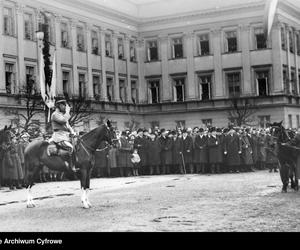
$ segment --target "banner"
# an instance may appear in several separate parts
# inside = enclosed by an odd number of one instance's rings
[[[46,104],[48,107],[49,108],[53,108],[55,105],[56,87],[57,80],[56,67],[56,53],[54,53],[53,61],[52,66],[52,76],[50,88],[47,84],[47,89],[48,99],[46,103]]]
[[[39,73],[40,73],[39,76],[40,87],[42,99],[43,99],[44,103],[46,103],[46,97],[47,99],[46,92],[45,80],[44,67],[44,62],[43,53],[40,53],[40,58]]]

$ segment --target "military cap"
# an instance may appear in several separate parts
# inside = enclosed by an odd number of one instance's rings
[[[221,133],[222,131],[222,129],[220,128],[216,128],[216,132]]]
[[[160,133],[164,133],[166,131],[163,127],[160,131]]]
[[[216,130],[216,128],[215,127],[211,127],[209,130],[209,132],[215,132]]]
[[[204,132],[204,129],[203,128],[199,128],[199,132]]]
[[[143,129],[139,128],[137,131],[137,133],[143,132]]]
[[[68,102],[64,99],[60,99],[62,100],[58,100],[54,103],[56,104],[54,105],[65,104]]]

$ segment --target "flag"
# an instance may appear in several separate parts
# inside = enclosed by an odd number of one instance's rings
[[[264,15],[264,33],[267,40],[269,37],[274,20],[275,15],[277,6],[278,4],[278,0],[266,0],[266,3]]]
[[[44,69],[44,62],[43,53],[40,53],[40,60],[39,71],[40,75],[39,73],[39,78],[41,94],[43,101],[46,103],[47,96],[46,95],[45,78]]]
[[[56,87],[57,78],[56,71],[56,53],[54,53],[53,61],[52,66],[52,76],[50,88],[47,84],[47,86],[48,100],[46,104],[47,104],[48,108],[53,108],[55,105]]]

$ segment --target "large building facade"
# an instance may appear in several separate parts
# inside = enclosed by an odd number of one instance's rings
[[[87,129],[95,127],[100,117],[110,118],[120,130],[128,127],[132,121],[143,127],[157,126],[171,128],[180,125],[190,127],[211,124],[215,126],[225,126],[234,118],[229,116],[233,101],[237,98],[240,106],[251,103],[255,110],[252,115],[252,124],[264,127],[267,122],[279,121],[283,120],[286,127],[300,127],[300,121],[300,8],[287,2],[280,1],[270,38],[266,41],[263,34],[263,24],[265,1],[247,1],[226,6],[193,8],[193,1],[187,1],[181,14],[172,12],[172,7],[166,8],[167,1],[141,6],[139,10],[143,17],[135,15],[134,5],[124,5],[125,12],[119,11],[120,5],[109,7],[87,1],[83,4],[79,1],[61,0],[52,1],[36,0],[14,1],[0,0],[1,15],[0,24],[2,31],[0,35],[0,126],[8,125],[16,119],[8,111],[13,109],[25,112],[23,102],[15,98],[21,87],[33,80],[35,85],[39,89],[40,42],[36,37],[36,32],[44,21],[44,13],[48,18],[48,24],[51,60],[56,53],[57,95],[82,96],[93,101],[94,115],[80,125]],[[45,121],[42,115],[34,118]],[[118,0],[116,4],[123,2]]]

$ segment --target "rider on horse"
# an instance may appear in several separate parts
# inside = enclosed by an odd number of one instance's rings
[[[73,146],[70,137],[71,134],[72,136],[76,135],[73,129],[68,122],[70,118],[70,108],[68,105],[66,100],[58,100],[60,101],[56,101],[56,109],[54,113],[53,113],[51,117],[51,121],[53,132],[52,138],[49,140],[54,142],[60,146],[60,149],[58,150],[58,154],[68,161],[65,161],[65,163],[68,168],[74,172],[76,171],[75,167],[72,161]]]

